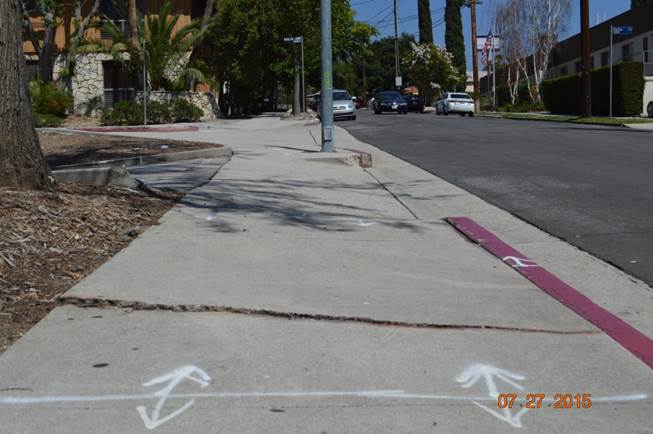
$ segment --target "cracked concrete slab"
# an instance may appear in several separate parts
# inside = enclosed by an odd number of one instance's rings
[[[286,236],[251,236],[243,232],[230,235],[207,231],[172,230],[170,218],[164,224],[147,233],[66,294],[73,297],[118,299],[167,304],[198,304],[341,316],[362,316],[382,320],[447,324],[468,324],[575,331],[594,329],[591,325],[570,312],[527,281],[472,244],[465,241],[449,227],[435,227],[424,233],[411,235],[408,230],[394,235],[390,229],[371,229],[362,240],[350,235],[293,238]]]
[[[319,433],[438,432],[517,432],[516,423],[531,432],[570,432],[587,433],[646,432],[650,429],[653,383],[650,370],[603,335],[574,336],[495,331],[456,331],[424,330],[305,320],[292,321],[226,313],[145,312],[71,307],[59,307],[0,358],[0,421],[5,432],[38,433],[83,433],[147,432],[146,423],[158,420],[157,432]],[[517,407],[507,415],[498,410],[488,387],[494,383],[498,392],[537,393],[590,393],[594,401],[592,409],[552,409],[547,404],[518,416]],[[162,396],[153,394],[171,385],[171,378],[182,378],[170,390],[157,418],[152,414]],[[473,378],[482,372],[493,372],[488,383],[483,377]],[[192,366],[180,377],[171,374]],[[147,383],[162,376],[160,384]]]

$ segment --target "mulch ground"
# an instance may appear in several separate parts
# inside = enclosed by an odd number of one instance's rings
[[[200,142],[181,141],[166,139],[158,139],[127,137],[110,135],[68,132],[64,133],[40,131],[38,135],[41,142],[41,146],[47,161],[51,168],[68,165],[132,157],[220,147],[223,145]]]
[[[149,226],[157,224],[161,216],[174,205],[179,196],[152,197],[141,192],[122,188],[60,185],[51,191],[17,191],[0,188],[0,353],[21,336],[56,306],[55,298],[74,285],[126,246],[135,237]]]

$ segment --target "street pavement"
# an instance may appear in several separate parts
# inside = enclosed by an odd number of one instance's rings
[[[146,182],[192,189],[161,221],[70,291],[54,311],[0,357],[0,428],[10,433],[134,433],[154,431],[165,433],[408,433],[577,432],[582,433],[651,432],[653,377],[652,369],[596,327],[523,278],[508,265],[458,234],[443,218],[454,216],[470,217],[648,336],[653,336],[653,294],[649,286],[434,175],[357,140],[340,128],[335,136],[341,153],[319,154],[319,125],[271,117],[207,124],[195,132],[133,134],[222,143],[234,149],[232,160],[177,163],[172,172],[160,167],[133,173]],[[555,393],[592,394],[593,408],[553,409]],[[372,153],[374,168],[360,169],[347,150]],[[513,392],[519,395],[512,409],[498,409],[496,393]],[[527,393],[545,393],[542,409],[523,409]]]
[[[547,232],[615,265],[636,277],[653,285],[653,146],[653,137],[649,131],[638,131],[622,128],[486,118],[462,118],[456,115],[438,116],[431,114],[401,116],[391,115],[376,116],[367,111],[361,111],[356,122],[341,123],[355,137],[378,147],[453,183],[543,229]]]

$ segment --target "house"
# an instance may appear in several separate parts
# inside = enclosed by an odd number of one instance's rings
[[[113,57],[105,53],[90,53],[76,54],[72,76],[68,79],[73,98],[73,110],[75,114],[97,115],[117,101],[142,97],[138,73],[124,69],[120,63],[115,63]],[[55,9],[60,22],[54,33],[54,48],[56,52],[53,71],[54,80],[62,77],[65,56],[75,35],[75,0],[55,0]],[[118,7],[120,0],[80,0],[81,4],[81,18],[86,19],[96,10],[93,20],[110,20],[127,35],[130,35],[129,22],[126,5],[127,0],[123,0],[125,7]],[[172,0],[172,13],[180,17],[174,29],[179,29],[202,17],[207,0]],[[23,47],[30,75],[34,77],[39,76],[38,51],[29,32],[24,29],[23,36]],[[217,106],[212,96],[206,92],[187,92],[185,96],[205,111],[205,118],[215,117]],[[137,0],[137,7],[141,15],[157,14],[165,0]],[[31,30],[41,45],[44,37],[44,18],[37,13],[30,13]],[[103,32],[98,28],[86,28],[85,35],[86,39],[101,40],[110,40],[111,36]],[[35,10],[36,0],[23,0],[28,11]],[[155,96],[160,99],[166,99],[165,95],[155,92]]]
[[[653,101],[653,2],[647,2],[599,24],[590,29],[591,50],[591,61],[592,69],[610,65],[610,40],[611,26],[633,26],[633,33],[629,35],[613,35],[612,60],[614,64],[624,61],[638,61],[644,64],[643,73],[645,77],[645,88],[642,114],[646,114],[646,107],[650,101]],[[581,34],[577,34],[558,43],[551,54],[546,77],[553,78],[581,72]],[[506,78],[497,73],[497,83],[504,83]],[[481,84],[481,89],[487,89],[487,83],[485,79]]]

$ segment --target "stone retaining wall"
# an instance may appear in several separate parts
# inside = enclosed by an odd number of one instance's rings
[[[193,104],[201,109],[203,113],[202,120],[209,120],[216,119],[219,115],[219,108],[216,100],[212,93],[208,92],[192,92],[188,91],[182,92],[154,91],[150,91],[148,94],[148,100],[163,102],[169,102],[180,98],[184,99]],[[137,93],[137,100],[142,102],[143,96],[143,92],[141,91]]]

